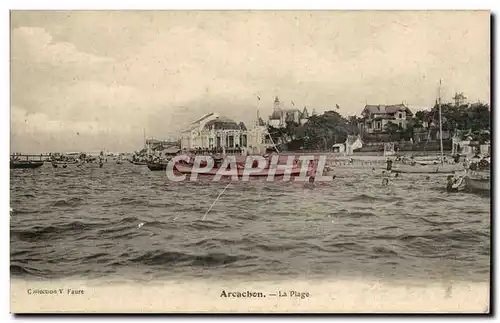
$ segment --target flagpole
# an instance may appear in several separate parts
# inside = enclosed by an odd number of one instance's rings
[[[439,117],[439,125],[440,137],[440,141],[441,161],[442,166],[444,162],[443,142],[442,127],[442,121],[441,102],[441,80],[440,78],[439,85],[438,99]]]

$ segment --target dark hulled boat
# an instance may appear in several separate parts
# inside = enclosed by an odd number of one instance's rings
[[[33,169],[41,167],[44,163],[43,161],[11,161],[10,164],[10,169]]]
[[[154,171],[165,171],[167,167],[168,164],[166,163],[147,163],[147,166],[149,170]]]

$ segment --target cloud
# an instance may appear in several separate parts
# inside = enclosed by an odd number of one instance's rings
[[[12,45],[11,59],[24,61],[29,60],[35,63],[44,64],[48,64],[52,66],[59,66],[69,64],[87,67],[97,63],[106,63],[114,61],[111,58],[98,56],[79,51],[74,44],[67,42],[53,42],[53,38],[44,28],[38,27],[20,27],[13,30],[12,35]]]
[[[92,143],[100,136],[100,144],[114,150],[142,143],[142,128],[157,138],[170,136],[200,114],[212,111],[249,123],[256,115],[256,95],[260,96],[260,114],[264,117],[271,113],[273,99],[277,94],[286,106],[292,99],[299,108],[306,106],[319,112],[333,108],[337,103],[345,115],[359,114],[364,104],[391,104],[405,102],[413,106],[430,106],[436,98],[439,79],[443,79],[443,98],[451,98],[454,92],[463,92],[472,99],[489,100],[489,12],[326,12],[286,11],[277,12],[157,11],[138,12],[87,11],[83,12],[17,12],[12,15],[12,35],[11,102],[19,108],[12,116],[14,127],[29,127],[16,132],[24,135],[51,132],[72,135],[72,127],[81,130],[80,136]],[[32,122],[27,126],[22,118],[26,113]],[[47,126],[35,126],[35,120],[45,122]]]
[[[13,106],[11,109],[11,116],[13,132],[19,135],[24,134],[35,136],[40,133],[52,134],[58,136],[70,133],[82,133],[86,132],[92,134],[109,131],[109,129],[103,127],[103,123],[93,122],[88,122],[72,121],[65,119],[55,119],[51,118],[45,114],[39,112],[31,113],[17,106]]]
[[[103,149],[110,149],[109,145],[125,148],[132,150],[143,143],[138,137],[132,140],[128,137],[132,130],[129,124],[120,121],[112,119],[89,121],[70,120],[67,118],[54,118],[40,112],[31,113],[17,106],[11,107],[11,145],[15,147],[20,146],[24,147],[24,150],[35,153],[49,151],[57,151],[61,150],[66,151],[82,150],[87,151],[99,151]]]

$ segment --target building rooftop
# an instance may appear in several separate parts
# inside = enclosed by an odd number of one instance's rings
[[[273,112],[269,118],[271,120],[277,120],[281,119],[282,115],[285,114],[285,119],[290,119],[292,114],[297,112],[299,114],[299,118],[307,118],[310,116],[304,116],[302,112],[299,109],[295,108],[289,108],[285,109],[279,108],[275,108]]]
[[[216,119],[208,121],[205,125],[205,129],[213,128],[216,130],[223,130],[225,129],[230,130],[234,130],[241,129],[240,125],[238,123],[231,119],[223,116],[220,116],[216,118]]]
[[[362,112],[362,114],[366,113],[375,114],[393,114],[399,111],[405,111],[410,114],[412,114],[411,110],[406,106],[404,104],[388,105],[369,105],[367,104],[364,108]]]
[[[212,112],[212,113],[205,114],[204,116],[192,122],[191,124],[198,124],[204,120],[210,117],[215,115],[216,117],[216,114]]]

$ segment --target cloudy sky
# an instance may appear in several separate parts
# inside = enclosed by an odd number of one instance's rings
[[[391,104],[405,102],[415,109],[431,106],[436,98],[439,79],[443,80],[442,96],[446,101],[457,91],[463,92],[471,101],[490,102],[490,17],[488,12],[384,12],[294,11],[268,12],[101,11],[45,12],[13,11],[11,15],[11,151],[33,152],[54,151],[132,151],[142,148],[144,128],[148,137],[165,138],[175,136],[187,123],[206,112],[215,112],[248,123],[255,121],[257,101],[255,97],[260,96],[260,112],[263,117],[271,113],[273,100],[276,95],[290,108],[292,99],[298,109],[306,106],[319,112],[332,109],[337,103],[343,115],[359,114],[365,104]]]

